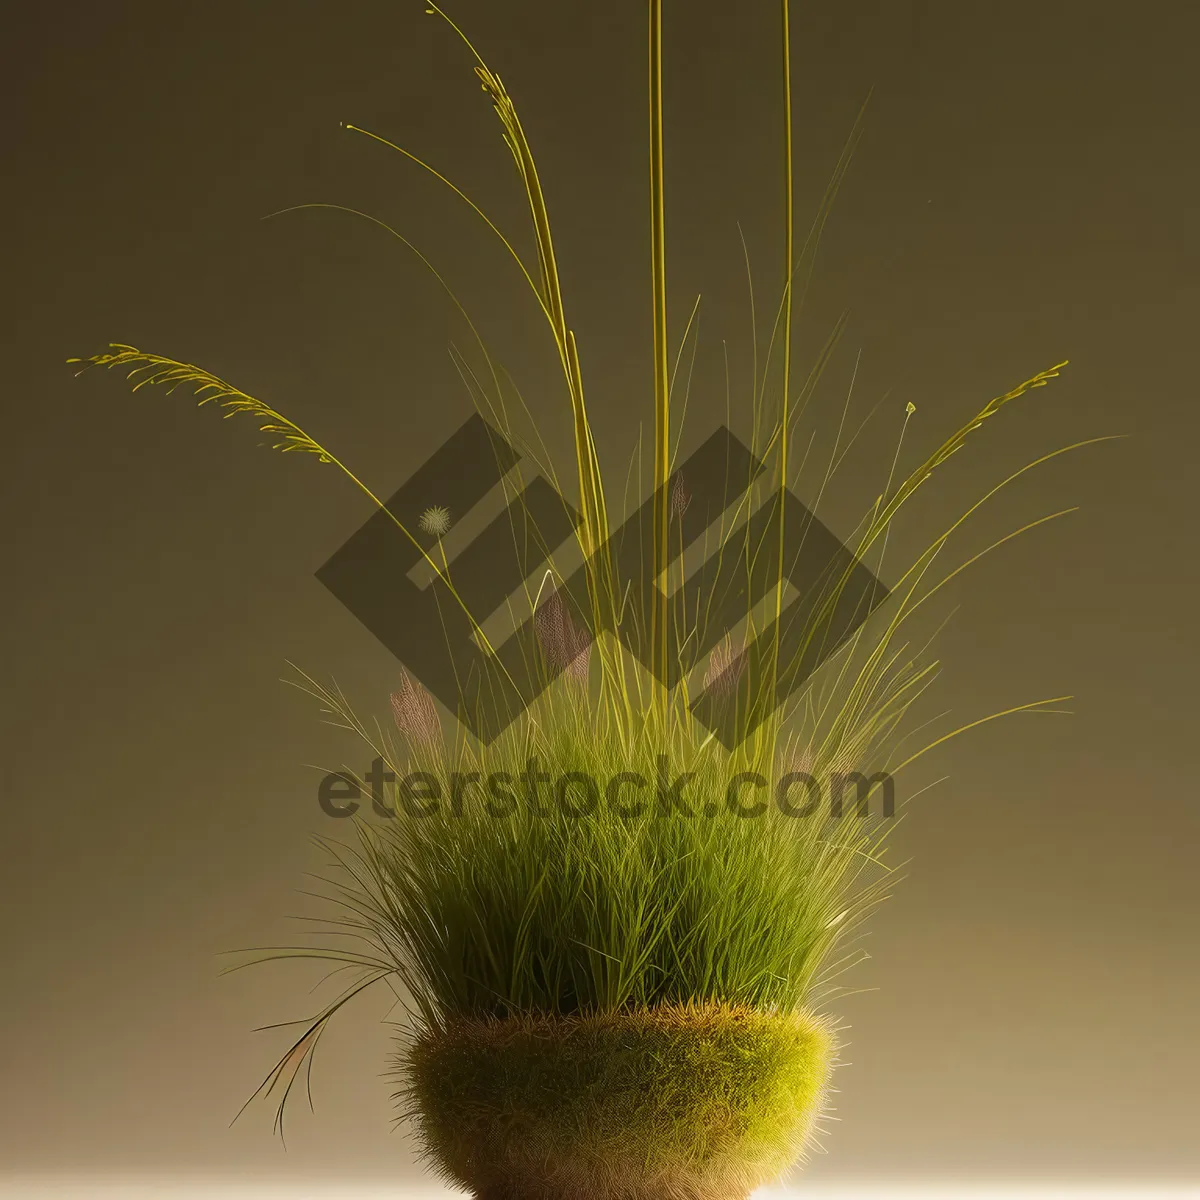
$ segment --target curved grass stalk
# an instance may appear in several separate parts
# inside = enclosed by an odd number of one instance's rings
[[[540,289],[514,247],[479,205],[446,177],[419,157],[386,139],[355,126],[346,126],[394,149],[422,167],[463,199],[498,237],[534,291],[551,328],[571,399],[574,428],[575,454],[583,516],[580,540],[588,567],[595,628],[606,627],[616,606],[616,590],[607,553],[608,521],[602,478],[586,407],[576,339],[566,320],[549,218],[533,154],[512,101],[502,83],[489,67],[465,33],[438,5],[430,3],[426,11],[441,18],[456,33],[475,61],[475,70],[502,123],[504,135],[525,190],[535,232],[541,279]],[[627,703],[623,658],[601,638],[599,648],[604,667],[601,684],[620,707]]]
[[[373,215],[346,205],[318,202],[311,202],[281,209],[264,219],[310,209],[325,209],[342,212],[358,217],[378,227],[405,246],[430,272],[449,298],[470,330],[490,373],[497,400],[496,404],[486,403],[488,414],[508,437],[510,429],[503,403],[503,392],[497,367],[476,325],[463,303],[442,274],[423,252],[410,240],[388,223]],[[548,476],[556,488],[562,492],[548,452],[543,459],[522,445],[523,451],[529,454]],[[477,384],[474,376],[460,356],[454,360],[461,374],[466,370]],[[479,388],[480,395],[486,397],[485,389]],[[504,485],[507,496],[507,480]],[[547,450],[543,441],[542,450]]]
[[[180,386],[190,388],[200,407],[211,403],[224,410],[226,418],[243,413],[259,420],[259,430],[278,438],[270,447],[283,453],[300,452],[316,455],[319,461],[337,467],[377,508],[386,513],[393,523],[415,547],[445,585],[448,592],[471,622],[473,631],[485,649],[491,650],[490,644],[451,581],[447,571],[425,549],[414,535],[349,467],[295,423],[273,408],[196,365],[143,352],[129,345],[114,343],[109,348],[117,352],[96,354],[86,359],[72,358],[67,362],[83,364],[79,373],[92,367],[107,369],[127,368],[126,378],[133,380],[133,393],[147,386],[163,386],[168,395]]]
[[[843,313],[839,317],[817,356],[796,399],[799,409],[792,417],[793,424],[798,420],[828,367],[848,325],[849,313]],[[782,423],[777,421],[759,456],[764,458],[770,454],[777,441],[784,441]]]
[[[969,435],[1008,403],[1033,389],[1043,386],[1058,375],[1065,363],[1060,363],[988,402],[973,419],[953,434],[902,482],[891,499],[881,496],[853,557],[855,561],[863,561],[873,544],[890,528],[890,524],[902,507],[939,466],[964,445]],[[822,628],[849,579],[851,566],[827,595],[810,626],[810,631],[798,651],[802,655],[810,644],[813,632]],[[1027,469],[1031,469],[1037,462],[1027,465],[989,492],[946,532],[946,537],[955,529],[989,497]],[[924,553],[904,576],[902,582],[927,559]],[[932,544],[935,551],[944,543],[944,537]],[[1050,454],[1036,461],[1045,461],[1056,455]]]
[[[952,534],[991,497],[1028,470],[1062,454],[1085,445],[1113,439],[1095,438],[1068,446],[1032,461],[996,485],[977,501],[948,529],[933,542],[893,588],[894,592],[908,582],[908,590],[860,671],[838,714],[840,722],[848,710],[866,712],[872,705],[870,692],[875,686],[873,673],[902,623],[908,620],[917,609],[962,572],[989,553],[1026,532],[1077,510],[1073,507],[1043,516],[1027,523],[997,539],[949,572],[915,601],[916,590],[927,571]],[[842,674],[850,663],[848,655],[843,663]],[[861,634],[861,628],[851,641],[856,644]]]
[[[344,1005],[391,973],[390,970],[371,972],[321,1011],[315,1018],[260,1027],[260,1031],[302,1024],[306,1026],[304,1033],[292,1044],[263,1081],[241,1107],[231,1123],[236,1122],[254,1100],[262,1096],[269,1096],[278,1089],[282,1090],[275,1117],[274,1130],[284,1142],[284,1121],[289,1098],[301,1070],[306,1071],[307,1093],[311,1107],[311,1062],[317,1043],[330,1021]]]
[[[567,324],[549,216],[534,157],[514,105],[499,77],[494,74],[473,44],[456,23],[436,4],[429,3],[428,11],[442,18],[460,38],[475,60],[476,72],[502,123],[506,140],[525,190],[535,231],[542,281],[542,302],[552,327],[570,393],[575,424],[576,456],[580,474],[581,499],[584,509],[586,536],[585,551],[590,555],[603,546],[609,536],[601,476],[589,425],[574,334]]]
[[[751,386],[750,391],[751,397],[757,397],[759,392],[758,354],[759,346],[757,314],[753,272],[745,236],[740,221],[737,227],[742,250],[747,280],[747,288],[749,309],[752,359]],[[728,395],[728,364],[726,360],[726,378]],[[757,404],[754,411],[757,413]]]
[[[451,180],[426,161],[403,147],[376,133],[351,123],[344,123],[343,127],[352,132],[358,133],[400,154],[424,170],[448,188],[468,205],[481,219],[501,243],[518,267],[553,329],[554,324],[552,315],[547,307],[545,297],[520,255],[507,237],[477,203]]]
[[[1068,362],[1064,360],[989,401],[972,420],[958,430],[905,479],[891,499],[884,502],[882,510],[870,525],[857,550],[856,557],[863,558],[870,548],[913,494],[930,478],[936,468],[961,449],[970,434],[979,428],[1006,405],[1030,391],[1044,386],[1059,375]]]
[[[989,489],[957,518],[930,546],[929,550],[935,551],[945,545],[949,538],[967,522],[981,507],[1005,488],[1030,471],[1063,455],[1085,447],[1120,439],[1122,435],[1104,435],[1069,444],[1029,461]],[[1028,529],[1077,510],[1074,506],[1043,517],[1007,535],[974,556],[944,579],[922,599],[921,603],[966,567],[993,549]],[[901,578],[900,583],[907,579],[916,566],[909,568]]]
[[[426,161],[398,144],[364,128],[348,123],[343,126],[350,131],[359,133],[399,153],[426,171],[456,194],[479,216],[498,239],[517,265],[551,328],[570,393],[576,422],[577,456],[579,452],[580,423],[580,407],[576,398],[582,394],[582,382],[579,373],[573,332],[566,328],[559,294],[557,307],[552,307],[545,282],[552,271],[554,292],[558,291],[557,272],[552,253],[548,257],[539,241],[539,258],[544,285],[540,287],[511,242],[481,207],[451,180]],[[599,475],[589,429],[583,442],[586,460],[592,462],[597,480]],[[544,207],[539,190],[537,201],[544,214]],[[589,530],[584,536],[594,541],[595,534]],[[547,220],[544,227],[547,237],[550,229]],[[581,418],[586,425],[586,409]]]
[[[426,171],[462,199],[485,223],[515,262],[534,295],[543,314],[550,326],[563,368],[572,402],[575,425],[576,449],[585,522],[582,542],[586,556],[591,557],[590,547],[601,546],[607,535],[607,518],[603,514],[603,495],[598,512],[594,503],[589,509],[588,497],[592,494],[586,480],[601,478],[582,400],[582,380],[579,370],[573,332],[565,327],[560,301],[556,311],[548,301],[549,290],[545,282],[552,268],[554,288],[557,292],[557,274],[552,252],[548,257],[539,240],[539,257],[544,285],[540,288],[512,243],[481,207],[454,183],[425,160],[390,140],[361,127],[347,123],[344,127],[367,137],[399,153]],[[545,213],[539,190],[537,200]],[[604,530],[604,539],[598,535],[597,529]],[[549,236],[548,219],[543,227]],[[462,31],[449,22],[460,36]],[[473,54],[475,48],[466,42]],[[538,207],[531,197],[531,206]]]
[[[441,273],[421,250],[410,240],[388,223],[373,215],[347,205],[323,202],[311,202],[290,206],[267,215],[266,219],[311,209],[322,209],[341,212],[358,217],[378,227],[405,246],[429,271],[451,301],[468,327],[486,363],[492,378],[499,404],[498,408],[488,407],[494,419],[502,410],[502,391],[497,368],[475,323],[456,293]]]
[[[1046,706],[1065,702],[1075,698],[1069,694],[1043,700],[1030,702],[984,716],[959,727],[929,743],[894,767],[892,773],[897,773],[933,749],[968,731],[1000,718],[1024,712],[1043,712],[1050,713],[1068,711],[1064,710],[1051,709]]]

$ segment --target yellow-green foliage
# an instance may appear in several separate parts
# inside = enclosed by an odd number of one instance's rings
[[[591,703],[579,683],[563,679],[519,728],[474,753],[436,738],[405,747],[384,736],[375,751],[399,778],[384,796],[396,818],[361,825],[358,848],[332,847],[342,868],[332,878],[342,936],[357,934],[356,952],[401,981],[424,1025],[433,1028],[448,1018],[623,1011],[659,1004],[726,1002],[795,1010],[811,1002],[834,946],[854,933],[888,884],[879,854],[887,823],[879,790],[868,798],[869,816],[858,812],[853,788],[843,814],[833,815],[827,783],[816,803],[802,785],[783,798],[793,813],[813,803],[807,816],[787,815],[776,785],[801,752],[810,756],[802,765],[821,778],[866,759],[891,722],[834,728],[826,739],[784,749],[778,760],[742,758],[740,770],[757,773],[765,785],[729,787],[738,767],[715,742],[651,737],[627,748],[594,734]],[[904,673],[877,681],[873,716],[901,708],[919,677]],[[308,681],[329,712],[354,720],[338,696]],[[406,795],[402,780],[412,771],[424,772],[423,796]],[[531,790],[524,775],[531,760],[546,779]],[[451,765],[463,785],[453,801],[447,767]],[[504,774],[505,786],[493,792],[485,783]],[[640,787],[612,782],[636,773]],[[429,802],[432,783],[441,797]]]
[[[656,1008],[569,1018],[525,1017],[485,1021],[455,1020],[412,1041],[399,1056],[403,1101],[413,1109],[426,1153],[440,1173],[486,1200],[737,1200],[780,1174],[800,1156],[825,1094],[834,1050],[833,1037],[823,1022],[802,1010],[785,1013],[715,1004]]]
[[[897,773],[922,753],[985,718],[904,748],[902,721],[936,670],[906,638],[906,619],[978,555],[933,575],[947,541],[996,491],[1060,450],[1036,459],[989,488],[906,564],[889,564],[890,601],[823,667],[822,676],[728,756],[690,717],[690,676],[671,695],[627,661],[616,638],[600,637],[581,680],[559,682],[490,747],[439,733],[429,698],[405,745],[355,715],[339,690],[302,680],[336,722],[357,734],[393,773],[519,772],[532,755],[554,776],[578,770],[601,782],[631,770],[652,778],[661,755],[671,776],[693,770],[692,816],[649,811],[637,817],[517,809],[497,818],[474,801],[461,811],[364,827],[358,849],[332,847],[346,873],[336,883],[335,945],[277,949],[254,957],[311,957],[356,973],[346,989],[310,1019],[260,1090],[283,1092],[277,1118],[329,1020],[362,990],[384,981],[411,1007],[404,1094],[438,1168],[488,1200],[734,1200],[779,1173],[800,1152],[824,1093],[832,1054],[831,1036],[806,1008],[845,961],[844,942],[884,892],[883,827],[852,812],[797,821],[774,810],[750,821],[725,804],[728,781],[739,772],[828,774],[860,767]],[[428,171],[502,242],[549,331],[572,419],[573,454],[568,465],[523,443],[526,456],[578,505],[594,627],[611,627],[626,609],[606,546],[615,470],[602,471],[584,398],[584,376],[561,285],[546,203],[531,149],[508,91],[455,25],[500,121],[533,222],[536,264],[447,176],[386,138],[349,126]],[[800,388],[792,384],[792,277],[810,257],[850,156],[844,153],[803,248],[793,249],[790,113],[785,123],[784,285],[766,353],[737,399],[753,423],[753,450],[769,467],[761,486],[769,492],[796,484],[800,458],[788,441],[838,339],[836,331]],[[673,379],[667,336],[662,107],[662,2],[651,0],[651,211],[654,344],[654,572],[659,580],[671,559],[666,495],[682,422],[671,419]],[[184,388],[204,404],[255,420],[277,450],[307,452],[338,469],[379,508],[378,496],[332,452],[274,408],[193,364],[118,345],[80,362],[125,371],[136,387]],[[933,473],[1002,409],[1056,377],[1061,363],[993,398],[906,474],[891,470],[847,545],[876,568],[896,517]],[[404,236],[374,217],[345,208],[403,242],[445,288],[476,340],[481,370],[455,358],[478,406],[508,434],[514,388],[441,274]],[[703,606],[682,580],[668,601],[681,612],[680,635],[705,644]],[[668,598],[663,594],[642,633],[660,668],[667,650]],[[457,604],[453,562],[421,552]],[[787,0],[782,0],[785,94],[790,94]],[[481,649],[491,613],[468,614]],[[838,436],[825,479],[847,453]],[[823,609],[813,614],[812,637],[823,628]],[[1046,710],[1055,699],[1006,711]],[[415,545],[427,544],[388,513]],[[526,587],[525,614],[539,599]],[[836,585],[822,603],[837,606]]]

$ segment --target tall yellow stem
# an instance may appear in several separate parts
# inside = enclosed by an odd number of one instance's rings
[[[776,633],[775,652],[772,662],[772,682],[777,678],[781,625],[785,548],[783,494],[788,485],[788,464],[791,378],[794,247],[794,213],[790,6],[790,0],[782,0],[782,43],[784,134],[785,286],[783,321],[784,339],[780,442],[780,480],[779,542],[781,578],[776,593]]]
[[[781,460],[782,485],[786,486],[788,439],[788,423],[791,373],[794,248],[793,214],[794,200],[792,149],[792,101],[790,35],[790,0],[782,0],[782,38],[783,60],[784,116],[785,267],[786,271],[783,323],[784,329],[783,399],[782,401]]]
[[[662,87],[662,0],[650,0],[650,49],[651,215],[655,393],[654,522],[654,581],[661,580],[666,569],[668,554],[669,515],[668,478],[670,468],[669,379],[666,286]],[[668,613],[667,597],[664,590],[655,600],[651,617],[651,644],[655,673],[660,681],[666,680]],[[665,709],[665,688],[659,690]]]

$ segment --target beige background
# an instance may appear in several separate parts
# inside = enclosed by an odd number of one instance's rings
[[[460,45],[415,2],[30,6],[9,18],[4,41],[5,438],[4,749],[0,1164],[8,1171],[197,1171],[417,1178],[407,1143],[389,1129],[384,998],[366,1001],[323,1040],[314,1072],[317,1114],[297,1113],[285,1155],[262,1108],[226,1127],[281,1043],[251,1028],[308,1012],[307,975],[280,967],[219,980],[218,951],[293,938],[314,833],[337,833],[317,810],[310,762],[334,767],[355,751],[279,680],[288,659],[341,681],[364,712],[383,714],[397,668],[312,577],[314,569],[367,515],[363,502],[328,467],[258,449],[253,427],[97,376],[75,381],[61,360],[120,340],[201,363],[285,409],[386,493],[469,413],[445,346],[465,338],[446,301],[403,249],[370,227],[325,211],[259,222],[264,213],[309,200],[354,204],[400,226],[445,269],[560,449],[566,447],[565,403],[543,332],[508,263],[469,212],[398,156],[338,128],[346,120],[377,130],[441,165],[524,239],[523,211],[506,152]],[[951,777],[920,800],[896,835],[910,877],[872,926],[869,961],[845,982],[868,990],[835,1006],[853,1028],[833,1126],[815,1178],[1196,1178],[1196,1080],[1195,499],[1197,267],[1196,12],[1189,4],[825,0],[795,5],[797,209],[811,214],[864,95],[875,86],[863,139],[829,226],[802,320],[798,361],[807,365],[844,307],[850,326],[811,419],[828,432],[860,352],[854,411],[881,413],[826,500],[838,529],[878,492],[905,402],[916,402],[906,463],[996,392],[1065,357],[1072,367],[956,460],[913,513],[912,541],[1026,458],[1083,436],[1132,434],[1033,474],[982,519],[964,550],[1059,507],[1083,507],[978,565],[946,599],[961,606],[938,646],[946,667],[933,708],[961,721],[1042,696],[1074,693],[1076,715],[999,722],[945,748],[924,778]],[[512,89],[542,165],[601,447],[618,476],[649,405],[643,5],[460,0],[453,11]],[[697,291],[705,295],[689,437],[701,438],[723,411],[721,338],[742,381],[750,358],[740,220],[764,299],[779,287],[778,52],[773,0],[668,4],[669,223],[674,337]]]

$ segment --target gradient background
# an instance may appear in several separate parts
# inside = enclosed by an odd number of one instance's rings
[[[444,297],[403,248],[369,226],[327,211],[258,218],[306,200],[354,204],[400,226],[442,267],[560,450],[568,448],[565,402],[547,337],[505,257],[471,213],[402,158],[338,127],[347,120],[389,136],[444,168],[530,248],[512,165],[461,46],[415,2],[164,4],[25,6],[5,27],[4,352],[4,751],[0,1164],[10,1173],[199,1172],[416,1181],[409,1144],[388,1122],[386,997],[368,998],[324,1037],[314,1071],[317,1115],[296,1111],[285,1154],[262,1107],[226,1127],[282,1046],[253,1026],[308,1014],[307,975],[283,966],[218,979],[219,951],[293,939],[304,872],[322,864],[309,835],[342,832],[318,812],[311,762],[335,768],[357,751],[279,678],[288,659],[339,681],[363,712],[382,714],[398,668],[312,576],[368,514],[364,501],[329,468],[260,450],[253,426],[96,374],[76,381],[62,361],[119,340],[201,364],[285,410],[387,495],[471,410],[445,349],[466,337]],[[815,1179],[1196,1179],[1196,928],[1194,439],[1197,294],[1196,8],[1188,4],[822,0],[794,5],[797,210],[805,227],[866,92],[875,86],[864,137],[828,228],[797,336],[802,371],[846,307],[849,332],[812,409],[813,428],[829,431],[859,358],[852,411],[880,413],[825,500],[824,516],[844,533],[880,489],[906,401],[918,404],[901,461],[910,465],[990,396],[1066,357],[1073,365],[953,460],[898,537],[913,542],[1028,457],[1085,436],[1129,433],[1030,475],[981,519],[963,552],[1047,511],[1083,507],[983,561],[954,587],[936,704],[952,724],[1040,697],[1073,693],[1075,715],[999,721],[943,748],[924,779],[951,778],[916,804],[896,836],[911,875],[871,928],[871,959],[845,982],[868,990],[834,1006],[852,1028],[832,1132],[808,1171]],[[452,9],[512,91],[541,164],[600,449],[620,481],[637,424],[651,415],[643,5],[459,0]],[[741,221],[766,311],[781,282],[776,3],[668,4],[667,103],[672,332],[676,341],[696,292],[705,297],[687,444],[724,413],[721,338],[742,381],[751,367]],[[744,385],[736,385],[734,429],[744,430]]]

